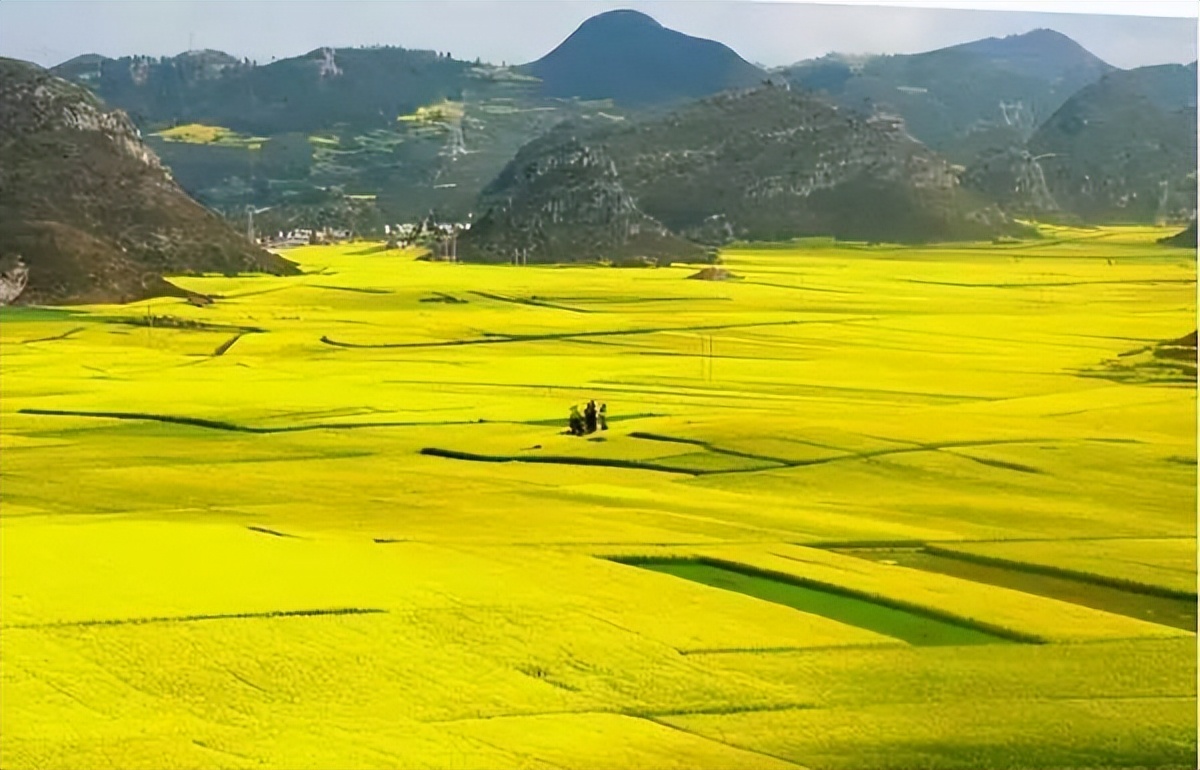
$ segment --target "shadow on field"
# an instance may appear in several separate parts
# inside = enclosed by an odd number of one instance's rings
[[[588,332],[574,332],[535,334],[496,334],[479,338],[453,340],[434,342],[378,343],[355,343],[338,341],[325,336],[319,338],[322,343],[337,347],[357,349],[422,348],[557,340],[617,336],[630,336],[660,333],[702,331],[729,329],[794,325],[802,323],[830,323],[828,320],[806,322],[796,321],[784,321],[677,327],[660,327],[624,330],[608,330]]]
[[[1008,559],[963,552],[933,545],[903,548],[832,548],[828,550],[870,560],[998,586],[1193,632],[1197,629],[1197,593],[1140,583],[1046,565],[1019,562]]]

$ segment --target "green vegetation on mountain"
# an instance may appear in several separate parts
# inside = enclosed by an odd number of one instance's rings
[[[1041,157],[1048,189],[1062,209],[1090,222],[1113,221],[1148,222],[1157,220],[1182,221],[1195,216],[1197,197],[1197,68],[1193,65],[1164,65],[1114,72],[1070,98],[1029,140],[1029,153]]]
[[[376,195],[374,222],[413,221],[435,210],[442,217],[465,219],[480,192],[524,144],[564,120],[616,124],[631,117],[630,105],[655,106],[758,82],[763,73],[721,44],[669,31],[639,12],[617,12],[593,18],[551,54],[523,68],[510,68],[463,61],[433,52],[387,47],[350,49],[328,48],[262,65],[214,51],[197,51],[166,58],[81,56],[56,67],[54,72],[89,87],[107,102],[127,111],[183,187],[200,201],[236,219],[250,206],[273,209],[274,224],[314,225],[313,208],[348,210],[347,194]],[[313,151],[308,156],[300,137],[306,135]]]
[[[296,269],[290,263],[249,244],[222,220],[193,201],[175,183],[156,157],[140,140],[138,132],[123,113],[108,110],[85,89],[54,76],[33,64],[0,58],[0,202],[0,266],[8,277],[23,272],[24,289],[5,301],[40,303],[124,301],[179,291],[162,279],[164,274],[257,271],[285,273]]]
[[[127,111],[140,127],[168,127],[182,123],[205,123],[251,134],[272,135],[288,131],[314,132],[344,123],[359,127],[388,127],[397,115],[411,113],[423,105],[446,98],[457,98],[472,65],[431,51],[414,51],[393,46],[364,49],[319,48],[303,55],[261,65],[216,51],[195,51],[164,58],[134,56],[111,59],[93,56],[76,58],[53,69],[54,73],[87,85],[108,103]]]
[[[165,59],[82,57],[55,68],[135,115],[151,146],[190,195],[230,217],[240,220],[248,206],[272,209],[263,219],[267,229],[318,226],[342,216],[341,226],[379,229],[387,221],[413,221],[433,211],[444,217],[466,219],[480,191],[526,143],[564,119],[618,123],[630,113],[610,100],[559,99],[539,96],[539,80],[511,68],[463,62],[428,52],[383,47],[364,49],[321,49],[305,56],[258,66],[210,51]],[[352,203],[351,195],[376,195],[373,206]]]

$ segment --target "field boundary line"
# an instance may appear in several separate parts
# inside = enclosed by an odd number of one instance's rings
[[[387,421],[352,423],[325,423],[272,427],[257,427],[204,418],[133,412],[66,410],[34,408],[22,408],[16,413],[41,416],[75,417],[156,422],[232,432],[264,435],[323,430],[347,430],[367,428],[412,427],[464,425],[475,425],[493,423],[507,423],[507,421],[491,421],[482,419],[450,421]]]
[[[781,654],[834,652],[848,650],[910,648],[914,645],[898,640],[893,642],[864,643],[823,645],[807,647],[772,647],[750,648],[699,648],[678,650],[679,654],[685,656],[740,654]]]
[[[447,459],[491,463],[516,463],[570,465],[600,467],[610,467],[620,469],[650,471],[690,476],[709,475],[718,471],[694,470],[671,466],[627,460],[588,457],[552,456],[528,456],[488,455],[429,447],[420,449],[419,454]]]
[[[742,746],[676,725],[670,723],[658,718],[642,717],[643,719],[679,732],[740,751],[765,757],[781,762],[801,770],[808,770],[805,766],[785,757],[760,750]]]
[[[19,344],[29,344],[67,339],[77,333],[85,330],[87,326],[81,326],[69,330],[61,334],[47,337],[37,338],[19,341]]]
[[[380,614],[386,614],[389,610],[378,608],[354,608],[332,608],[266,611],[260,612],[185,615],[181,616],[154,616],[134,618],[70,621],[58,621],[42,623],[5,625],[0,630],[34,630],[60,628],[178,623],[212,620],[253,619],[267,619],[293,617],[308,617]]]
[[[563,340],[582,338],[612,336],[630,336],[661,333],[722,330],[726,329],[797,325],[803,323],[818,323],[845,322],[853,319],[823,319],[807,321],[791,320],[680,327],[665,327],[542,334],[499,334],[476,338],[427,342],[387,343],[356,343],[334,340],[325,335],[320,338],[321,342],[331,346],[354,349],[422,348]]]
[[[597,311],[572,307],[565,305],[561,305],[531,297],[527,298],[506,296],[482,291],[472,290],[467,293],[477,296],[499,302],[561,310],[569,312],[585,314],[592,314]]]

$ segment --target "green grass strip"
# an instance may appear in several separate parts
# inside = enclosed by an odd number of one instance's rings
[[[958,645],[1018,642],[1029,643],[1045,643],[1041,638],[918,605],[783,573],[713,558],[618,557],[609,560],[666,573],[712,586],[734,591],[893,637],[918,646]]]

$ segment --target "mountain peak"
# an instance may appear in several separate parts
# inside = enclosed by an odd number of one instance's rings
[[[1066,41],[1072,44],[1078,45],[1073,39],[1066,35],[1050,28],[1037,28],[1026,32],[1005,36],[1004,40],[1027,40],[1043,42],[1061,42]]]
[[[642,12],[630,9],[617,9],[592,16],[582,23],[578,29],[604,27],[634,29],[641,27],[662,29],[662,25],[652,17]]]
[[[1114,68],[1094,55],[1071,37],[1050,28],[1038,28],[1027,32],[1000,37],[992,37],[953,46],[949,50],[974,54],[998,61],[1007,61],[1017,69],[1030,70],[1028,74],[1043,75],[1068,69],[1086,69],[1094,72],[1097,77]]]
[[[526,72],[542,80],[542,91],[546,96],[592,99],[610,98],[626,104],[659,104],[701,97],[726,89],[756,85],[765,74],[726,46],[716,41],[695,37],[664,27],[645,13],[629,10],[617,10],[600,14],[585,21],[557,47],[540,59],[525,66]]]

